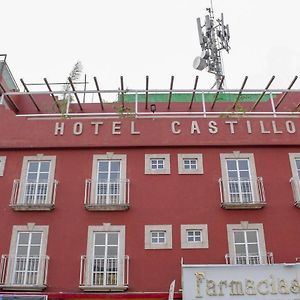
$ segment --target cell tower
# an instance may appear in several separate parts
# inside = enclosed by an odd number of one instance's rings
[[[222,12],[220,19],[215,20],[213,7],[211,2],[211,8],[207,8],[208,13],[205,17],[205,23],[202,27],[201,23],[200,18],[197,18],[197,24],[199,37],[199,41],[202,49],[201,56],[197,56],[194,60],[193,65],[194,68],[201,71],[207,67],[208,72],[215,74],[216,80],[212,88],[215,86],[220,89],[223,89],[223,81],[222,79],[224,76],[221,55],[221,50],[225,49],[228,53],[230,49],[229,42],[230,37],[229,30],[229,26],[224,24],[224,17]]]

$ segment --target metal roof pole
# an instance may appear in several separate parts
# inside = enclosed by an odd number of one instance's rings
[[[32,95],[30,94],[28,95],[38,111],[40,112],[40,110],[35,101]],[[21,78],[20,80],[26,92],[29,92],[29,90],[23,79]]]
[[[195,78],[195,81],[192,95],[191,102],[189,108],[190,110],[192,107],[192,106],[194,99],[196,91],[198,80],[198,74]]]
[[[58,108],[59,112],[62,113],[60,106],[59,106],[57,101],[53,93],[52,94],[52,90],[46,78],[44,78],[44,81],[47,86],[49,91],[51,92],[50,94],[52,98],[55,103],[57,108]]]
[[[217,100],[217,98],[220,92],[220,88],[222,87],[224,79],[225,79],[225,76],[223,76],[220,83],[218,88],[218,92],[216,94],[212,104],[211,109],[213,109],[215,104]]]
[[[92,77],[94,78],[94,81],[96,86],[97,92],[100,102],[102,110],[104,110],[103,102],[99,88],[98,82],[96,76]]]
[[[174,80],[174,76],[172,74],[171,78],[170,89],[168,103],[168,109],[170,109],[172,94],[172,92]]]
[[[263,92],[257,100],[251,109],[251,111],[253,111],[261,100],[265,94],[268,89],[275,78],[275,76],[273,75],[267,85],[264,91]]]
[[[282,102],[289,92],[287,91],[285,92],[283,93],[285,94],[283,94],[278,102],[275,107],[277,109],[278,107]],[[288,90],[290,90],[298,78],[298,76],[295,76],[291,83],[290,84],[288,88]]]
[[[245,77],[240,90],[236,100],[235,101],[235,102],[232,107],[234,109],[239,100],[245,85],[248,79],[248,76],[245,76]]]
[[[149,77],[147,74],[146,79],[146,85],[145,100],[145,108],[147,111],[148,107],[148,95],[149,81]]]
[[[79,98],[76,92],[76,89],[75,88],[72,80],[71,77],[68,77],[68,80],[74,93],[75,97],[77,101],[81,111],[83,110],[83,109],[80,102]]]

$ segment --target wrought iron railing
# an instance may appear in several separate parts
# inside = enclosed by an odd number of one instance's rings
[[[228,204],[237,205],[241,204],[242,205],[260,204],[264,205],[266,201],[265,199],[265,195],[263,181],[262,177],[258,177],[253,179],[245,178],[246,179],[240,178],[230,178],[226,179],[222,178],[219,178],[219,184],[221,201],[221,205]]]
[[[273,252],[268,252],[267,253],[265,256],[261,255],[236,255],[232,255],[226,254],[225,257],[226,264],[240,264],[244,265],[261,264],[273,264],[274,262]]]
[[[88,257],[84,255],[81,256],[80,273],[80,280],[79,285],[83,287],[93,287],[98,288],[124,287],[128,286],[129,280],[129,258],[127,255],[122,257]]]
[[[84,204],[88,206],[90,205],[95,206],[112,206],[129,205],[129,188],[130,182],[128,179],[111,181],[95,181],[88,178],[85,183],[85,193]]]
[[[26,208],[27,207],[54,207],[55,203],[56,194],[56,190],[58,183],[57,179],[50,182],[31,182],[21,181],[18,179],[14,179],[13,185],[10,205],[14,208],[22,207]]]
[[[294,202],[295,206],[300,207],[300,179],[297,177],[294,177],[290,178],[290,181],[293,193],[294,198]]]
[[[47,279],[49,256],[16,256],[2,255],[0,265],[0,285],[24,287],[29,286],[47,286]]]

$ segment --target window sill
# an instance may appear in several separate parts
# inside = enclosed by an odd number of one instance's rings
[[[113,205],[105,204],[107,205],[93,204],[85,204],[85,208],[90,211],[124,211],[129,209],[129,204],[117,204]]]
[[[249,203],[235,203],[225,202],[221,204],[221,207],[225,209],[259,209],[263,208],[266,204],[266,203],[259,202]]]
[[[13,291],[42,291],[47,288],[47,285],[2,285],[0,287],[2,290]]]
[[[12,204],[14,205],[10,205],[13,210],[18,211],[50,211],[54,209],[55,207],[55,205],[53,204],[32,204],[34,205],[26,204]]]
[[[126,291],[128,288],[128,286],[94,286],[90,286],[82,285],[78,287],[84,291],[92,291],[90,292],[97,291],[109,292]]]

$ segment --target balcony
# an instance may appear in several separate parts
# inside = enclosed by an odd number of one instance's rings
[[[88,291],[124,291],[128,289],[129,269],[129,258],[126,254],[126,256],[120,258],[116,257],[104,257],[90,258],[86,256],[81,256],[80,273],[80,279],[79,286],[81,290]]]
[[[32,257],[2,255],[0,265],[0,286],[3,290],[30,291],[40,291],[44,290],[47,286],[47,277],[49,257],[47,256],[30,256]]]
[[[221,202],[221,206],[225,209],[259,209],[265,206],[265,195],[263,183],[263,179],[260,177],[253,179],[234,178],[226,179],[220,178],[219,183]]]
[[[14,210],[19,211],[48,211],[53,210],[55,206],[56,190],[58,182],[57,180],[53,180],[53,182],[47,182],[43,183],[39,182],[28,182],[16,179],[13,183],[13,185],[10,205]]]
[[[226,253],[225,258],[226,264],[246,265],[265,264],[274,264],[273,252],[267,252],[267,253],[265,256],[259,255],[238,255],[234,256],[227,254]]]
[[[290,178],[290,181],[293,193],[294,201],[294,205],[299,208],[300,208],[300,179],[297,177],[294,177]]]
[[[130,182],[128,179],[113,181],[103,181],[97,182],[90,179],[87,179],[85,183],[85,190],[84,205],[87,210],[98,211],[118,211],[125,210],[129,209],[129,186]]]

